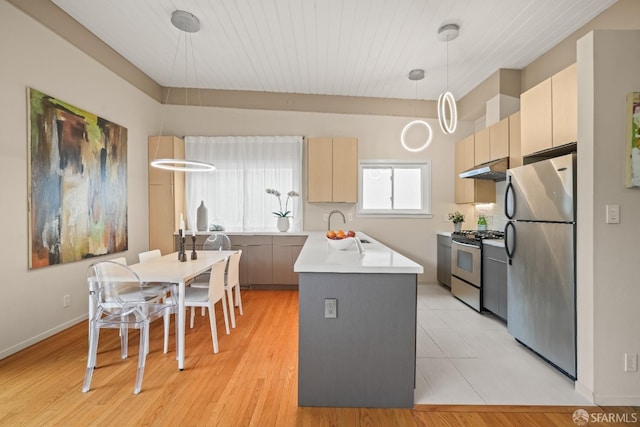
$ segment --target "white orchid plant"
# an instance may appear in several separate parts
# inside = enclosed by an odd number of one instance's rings
[[[297,192],[292,190],[287,193],[287,197],[285,202],[284,209],[282,203],[281,198],[281,194],[278,190],[274,189],[267,188],[266,191],[269,194],[274,195],[278,199],[280,210],[278,211],[274,211],[273,214],[278,217],[289,217],[291,212],[288,208],[289,198],[301,196]]]

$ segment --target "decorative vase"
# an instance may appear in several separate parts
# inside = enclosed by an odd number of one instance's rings
[[[277,220],[277,227],[280,232],[285,232],[289,230],[290,224],[289,217],[278,217]]]
[[[459,223],[454,223],[454,232],[459,232],[461,231],[461,227],[462,223],[458,222]]]
[[[197,208],[197,230],[200,231],[208,231],[208,210],[206,206],[204,205],[204,201],[201,201],[201,205]]]

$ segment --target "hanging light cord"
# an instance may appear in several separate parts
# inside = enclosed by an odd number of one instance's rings
[[[167,89],[166,94],[163,105],[162,106],[160,130],[159,131],[158,136],[162,136],[167,106],[171,88],[170,84]],[[182,30],[179,34],[178,41],[177,40],[171,71],[169,78],[170,83],[173,81],[177,60],[179,49],[180,41],[183,34]],[[157,159],[158,150],[160,144],[156,143],[154,159]]]

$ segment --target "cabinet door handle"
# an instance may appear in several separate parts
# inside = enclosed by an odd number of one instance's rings
[[[506,264],[508,263],[504,260],[498,259],[491,257],[487,257],[487,259],[493,261],[505,264]]]

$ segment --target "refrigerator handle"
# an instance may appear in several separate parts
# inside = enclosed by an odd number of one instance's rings
[[[504,238],[505,250],[507,254],[508,260],[508,264],[512,266],[512,259],[515,252],[516,244],[516,233],[515,224],[510,220],[506,225],[504,231]],[[512,245],[509,243],[512,242]]]
[[[512,176],[508,175],[508,185],[507,183],[504,199],[504,206],[505,216],[509,219],[513,219],[515,215],[515,211],[516,207],[515,204],[514,187],[511,181],[511,177]]]

